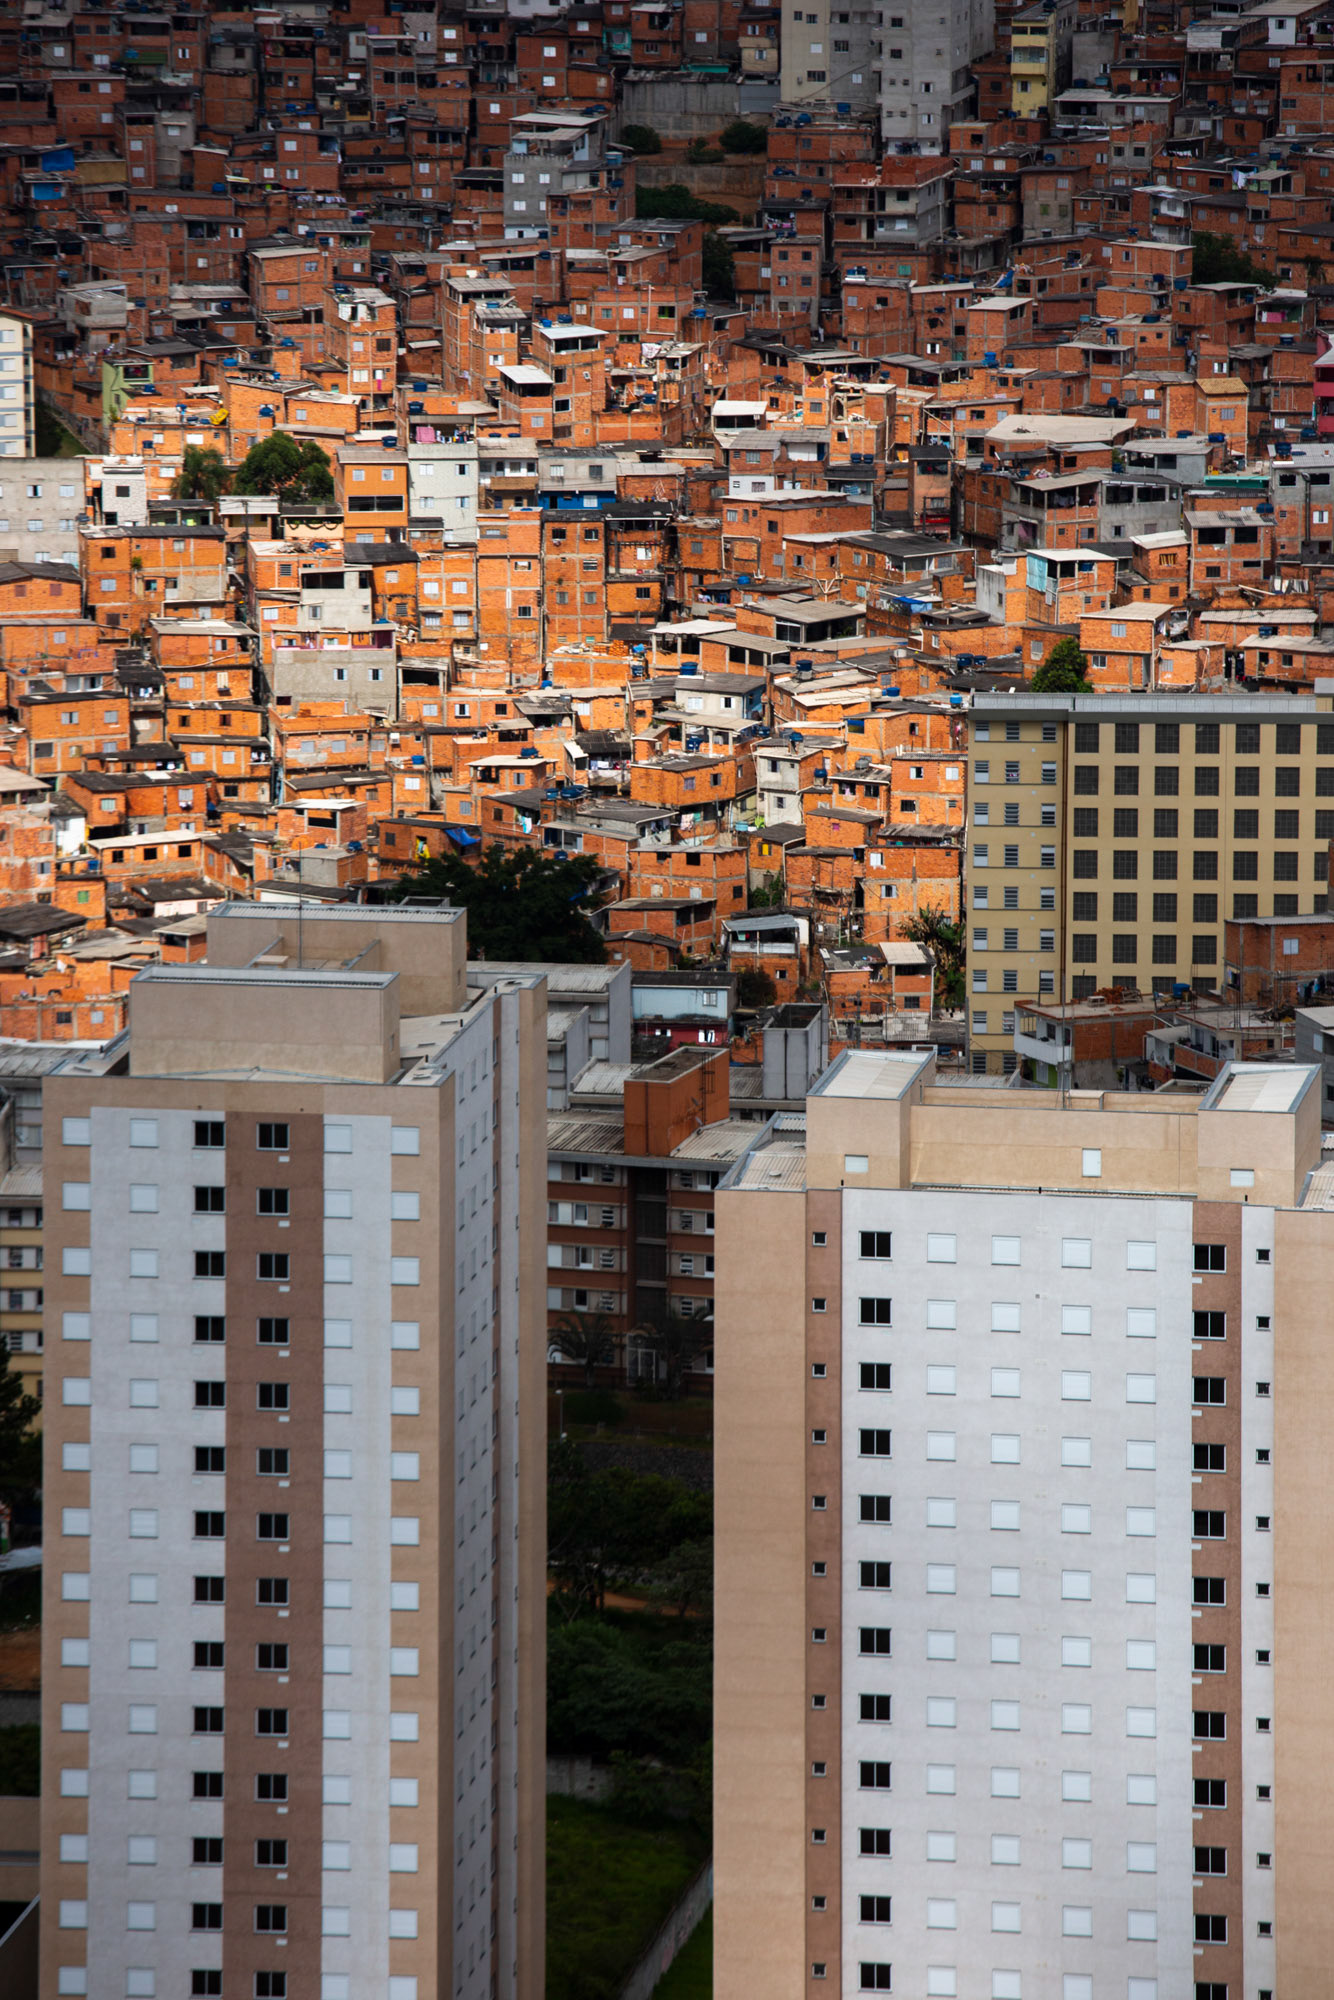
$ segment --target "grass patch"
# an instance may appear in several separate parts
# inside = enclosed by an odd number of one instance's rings
[[[654,1991],[653,2000],[712,2000],[712,1910],[711,1906]]]
[[[706,1836],[687,1822],[641,1824],[627,1820],[609,1808],[555,1795],[547,1801],[547,1939],[546,2000],[611,2000],[707,1855]]]
[[[0,1728],[0,1796],[16,1796],[35,1797],[40,1795],[40,1726],[35,1723]]]
[[[86,455],[85,448],[76,435],[69,430],[45,404],[38,403],[35,420],[35,455],[42,457],[76,457]]]

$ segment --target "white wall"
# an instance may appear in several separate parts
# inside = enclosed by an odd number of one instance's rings
[[[1126,1995],[1128,1979],[1156,1979],[1160,2000],[1188,1992],[1192,1965],[1189,1591],[1191,1478],[1191,1208],[1186,1202],[982,1192],[844,1193],[844,1943],[847,1990],[856,1990],[859,1962],[893,1960],[895,1991],[1062,2000],[1065,1976],[1095,1975],[1097,1994]],[[892,1627],[890,1659],[859,1659],[856,1636],[862,1624]],[[861,1758],[893,1761],[893,1790],[879,1795],[858,1790]],[[859,1923],[861,1893],[893,1895],[892,1931]],[[893,1827],[890,1861],[858,1857],[862,1824]],[[892,1494],[892,1527],[859,1524],[861,1491]],[[863,1359],[893,1363],[892,1394],[862,1392],[857,1371]],[[892,1262],[860,1261],[860,1229],[892,1230]],[[892,1459],[858,1457],[860,1427],[893,1428]],[[859,1327],[861,1296],[892,1296],[892,1327]],[[890,1724],[856,1721],[861,1692],[892,1694]],[[860,1587],[861,1560],[893,1561],[890,1593]],[[1089,1914],[1090,1938],[1062,1935],[1065,1907]],[[1153,1378],[1156,1402],[1127,1401],[1128,1377]],[[1070,1867],[1064,1840],[1091,1841],[1091,1868]],[[1155,1874],[1129,1868],[1131,1843],[1156,1852]],[[1018,1263],[993,1262],[993,1239],[1018,1239]],[[928,1231],[946,1239],[954,1261],[928,1261]],[[1088,1268],[1062,1262],[1090,1245]],[[1132,1253],[1156,1268],[1127,1269]],[[1128,1534],[1151,1518],[1155,1535]],[[1157,1935],[1131,1942],[1131,1926]]]

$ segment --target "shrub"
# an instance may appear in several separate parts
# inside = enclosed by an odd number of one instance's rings
[[[767,147],[767,127],[762,124],[738,118],[730,122],[719,135],[720,144],[726,152],[740,154],[763,154]]]

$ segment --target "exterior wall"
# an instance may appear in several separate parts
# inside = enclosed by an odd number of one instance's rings
[[[1214,987],[1222,981],[1226,919],[1310,914],[1326,899],[1327,839],[1317,838],[1325,786],[1334,787],[1334,728],[1319,697],[1248,698],[1244,709],[1219,696],[1179,702],[1160,695],[1046,703],[1040,697],[1011,697],[1004,712],[979,701],[971,718],[966,866],[969,913],[970,1055],[973,1066],[999,1070],[1012,1048],[1014,1000],[1075,999],[1113,984],[1170,990],[1177,982]],[[1005,908],[1005,892],[1017,890],[1017,907]],[[1275,735],[1286,724],[1296,738]]]
[[[844,1193],[843,1536],[843,1948],[848,1969],[891,1958],[909,1989],[931,1990],[932,1967],[953,1966],[960,1991],[987,1990],[998,1968],[1041,1990],[1053,1967],[1112,1981],[1157,1975],[1161,1990],[1186,1991],[1191,1965],[1189,1633],[1177,1614],[1177,1585],[1189,1566],[1191,1406],[1189,1345],[1177,1336],[1191,1297],[1190,1207],[1005,1193]],[[861,1587],[861,1564],[890,1556],[885,1526],[858,1523],[861,1492],[893,1491],[893,1595]],[[851,1633],[893,1618],[893,1660],[858,1658]],[[860,1296],[893,1290],[894,1331],[858,1326]],[[893,1466],[857,1455],[862,1428],[888,1425],[893,1414]],[[860,1857],[858,1824],[893,1824],[892,1859]],[[893,1893],[893,1933],[859,1922],[860,1895]],[[858,1786],[862,1760],[893,1760],[892,1800]],[[893,1232],[893,1262],[866,1262],[858,1256],[862,1228]],[[893,1356],[893,1396],[860,1388],[860,1365]],[[858,1722],[860,1697],[892,1688],[892,1724]],[[1126,1270],[1131,1253],[1156,1268]]]
[[[757,1217],[755,1203],[738,1194],[719,1197],[717,1314],[730,1333],[717,1354],[715,1432],[727,1444],[715,1460],[717,1527],[714,1812],[715,1836],[714,1990],[720,2000],[738,2000],[761,1989],[774,2000],[798,2000],[807,1990],[804,1974],[807,1845],[805,1782],[807,1714],[807,1521],[810,1509],[804,1448],[807,1364],[795,1304],[805,1292],[804,1201],[799,1193],[769,1196]]]
[[[1175,1135],[1092,1091],[1063,1109],[1052,1097],[930,1088],[930,1062],[856,1055],[807,1100],[805,1161],[794,1126],[771,1130],[719,1189],[719,1545],[716,1990],[741,1993],[755,1965],[778,1991],[884,1990],[920,1993],[1077,1995],[1277,1990],[1276,1949],[1308,1984],[1328,1955],[1327,1925],[1314,1886],[1325,1863],[1318,1771],[1309,1754],[1328,1721],[1319,1621],[1307,1616],[1323,1588],[1324,1540],[1310,1531],[1329,1441],[1313,1348],[1330,1244],[1323,1189],[1296,1215],[1318,1153],[1316,1073],[1258,1065],[1287,1101],[1276,1117],[1241,1109],[1251,1088],[1183,1108]],[[982,1186],[1002,1151],[1015,1187]],[[800,1908],[807,1926],[805,1967],[789,1931]],[[762,1465],[766,1506],[751,1497]],[[1287,1604],[1303,1633],[1289,1643]]]
[[[193,1968],[287,1969],[289,1995],[541,1992],[541,1770],[544,1328],[539,1264],[542,1151],[526,1146],[518,1111],[542,1057],[544,1000],[541,991],[498,990],[470,1006],[426,1090],[369,1085],[64,1079],[52,1086],[50,1159],[59,1208],[47,1492],[54,1522],[46,1667],[48,1911],[43,1993],[120,1994],[151,1970],[158,1992],[188,1990]],[[287,1944],[257,1931],[252,1902],[285,1905]],[[288,1121],[288,1154],[256,1150],[259,1118]],[[286,1284],[258,1278],[257,1256],[281,1248],[293,1259]],[[289,1186],[290,1218],[257,1215],[258,1188]],[[194,1214],[193,1187],[224,1182],[226,1214]],[[225,1537],[203,1543],[191,1533],[197,1508],[225,1513]],[[258,1771],[287,1773],[287,1807],[256,1797]],[[199,1115],[226,1121],[225,1149],[194,1148]],[[226,1734],[200,1737],[191,1726],[198,1705],[223,1707]],[[225,1574],[225,1603],[195,1604],[194,1575]],[[226,1279],[199,1279],[193,1258],[197,1249],[225,1250]],[[258,1576],[287,1573],[288,1605],[259,1604]],[[221,1770],[222,1799],[194,1801],[192,1771]],[[257,1408],[260,1382],[289,1384],[288,1413]],[[192,1339],[198,1313],[227,1315],[224,1342]],[[286,1838],[287,1866],[259,1866],[254,1840]],[[223,1448],[226,1472],[203,1476],[194,1464],[196,1445]],[[287,1514],[285,1540],[257,1540],[259,1511]],[[197,1901],[221,1904],[221,1932],[199,1931],[191,1916]],[[259,1317],[289,1318],[286,1347],[256,1338]],[[258,1707],[287,1709],[284,1735],[256,1734]],[[288,1645],[288,1671],[260,1668],[257,1645]],[[198,1381],[221,1382],[225,1408],[195,1409]],[[225,1645],[225,1669],[196,1665],[196,1642]],[[290,1451],[283,1476],[261,1471],[258,1450]],[[194,1856],[195,1838],[223,1839],[222,1865]]]
[[[0,477],[0,559],[5,561],[78,563],[79,551],[77,521],[84,504],[82,467],[67,459],[23,458]]]

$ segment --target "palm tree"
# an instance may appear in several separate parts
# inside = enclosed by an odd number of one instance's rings
[[[714,1339],[713,1320],[687,1316],[665,1307],[637,1329],[638,1336],[664,1374],[668,1400],[680,1400],[684,1393],[684,1375],[691,1363],[712,1348]]]
[[[231,476],[224,457],[217,449],[187,445],[183,454],[181,470],[172,487],[173,497],[214,501],[229,488]]]
[[[964,1000],[964,933],[962,924],[950,921],[943,907],[927,905],[915,914],[901,919],[898,925],[899,935],[929,951],[933,959],[937,1003],[947,1007],[960,1007]]]
[[[583,1366],[586,1388],[591,1389],[595,1386],[596,1368],[613,1360],[615,1350],[615,1332],[610,1318],[606,1314],[571,1311],[561,1314],[554,1324],[549,1340],[549,1350],[571,1364]]]

